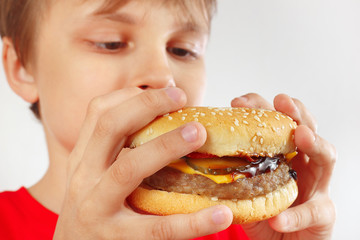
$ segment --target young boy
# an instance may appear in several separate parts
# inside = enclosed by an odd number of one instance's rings
[[[217,206],[188,215],[152,216],[135,213],[126,203],[126,198],[144,178],[152,174],[170,162],[199,148],[206,140],[206,132],[201,124],[191,123],[133,150],[122,150],[129,136],[160,115],[177,110],[186,105],[200,105],[205,84],[204,54],[209,35],[211,18],[215,9],[216,0],[156,0],[152,1],[140,0],[127,1],[123,0],[53,0],[23,1],[2,0],[0,4],[0,27],[3,44],[3,61],[8,83],[17,94],[32,105],[32,109],[41,121],[46,135],[50,164],[45,176],[36,184],[28,189],[22,188],[15,192],[0,193],[0,239],[7,239],[141,239],[186,239],[207,236],[199,239],[246,239],[243,229],[250,239],[330,239],[335,217],[334,206],[328,195],[328,187],[336,156],[334,148],[316,134],[316,123],[307,110],[298,100],[282,95],[275,97],[273,107],[257,94],[249,94],[232,100],[232,106],[260,107],[282,111],[296,120],[300,124],[295,133],[295,141],[299,154],[293,165],[299,175],[299,196],[293,207],[270,220],[242,226],[232,224],[232,213],[226,206]]]

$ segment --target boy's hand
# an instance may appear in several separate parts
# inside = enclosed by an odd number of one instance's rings
[[[329,143],[316,134],[317,125],[315,120],[305,107],[299,100],[291,98],[283,94],[276,96],[274,100],[274,107],[257,94],[248,94],[242,97],[232,100],[232,107],[252,107],[268,109],[275,109],[288,115],[294,119],[299,125],[295,132],[295,143],[298,148],[299,153],[297,157],[292,160],[292,167],[298,172],[298,179],[299,195],[293,206],[277,216],[269,220],[251,224],[243,225],[243,227],[250,239],[330,239],[335,219],[335,207],[329,196],[329,186],[330,180],[335,163],[337,155],[334,147]]]
[[[91,102],[77,143],[70,155],[68,173],[67,192],[54,236],[55,239],[186,239],[214,233],[226,228],[232,223],[232,213],[226,206],[218,206],[187,215],[158,216],[142,215],[135,212],[127,205],[126,198],[142,181],[146,177],[154,173],[171,162],[199,148],[206,141],[206,132],[203,126],[197,123],[190,123],[134,149],[123,149],[128,137],[146,125],[156,117],[183,107],[187,101],[184,92],[179,89],[172,88],[143,91],[139,89],[124,89],[95,99]]]

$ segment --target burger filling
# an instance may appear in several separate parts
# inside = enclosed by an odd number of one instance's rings
[[[292,178],[296,178],[296,172],[289,167],[289,160],[294,154],[287,156],[280,155],[275,157],[251,157],[247,156],[237,157],[218,157],[195,154],[186,157],[160,170],[153,175],[145,179],[144,183],[156,189],[173,192],[204,195],[215,198],[228,199],[248,199],[269,193],[286,184]]]

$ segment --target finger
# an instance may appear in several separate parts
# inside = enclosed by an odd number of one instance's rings
[[[184,92],[177,88],[172,87],[165,89],[148,90],[128,100],[109,110],[97,120],[93,133],[90,138],[83,157],[83,160],[80,165],[82,172],[94,177],[99,176],[111,165],[119,153],[125,142],[127,137],[139,130],[158,116],[178,109],[184,106],[186,101],[186,97]]]
[[[200,123],[192,122],[152,140],[128,152],[117,159],[108,171],[100,183],[99,183],[97,196],[101,196],[99,205],[106,206],[113,206],[124,200],[141,182],[145,178],[151,175],[174,160],[194,151],[203,145],[206,139],[206,130]],[[107,196],[106,198],[102,198],[102,196]]]
[[[231,105],[233,107],[239,107],[256,108],[272,110],[274,110],[274,107],[267,101],[262,97],[259,95],[255,93],[249,93],[247,94],[242,96],[234,99],[232,100]]]
[[[72,175],[79,163],[82,158],[84,152],[90,138],[94,130],[98,117],[103,114],[110,109],[123,102],[143,92],[140,88],[135,87],[133,88],[128,88],[115,91],[109,94],[97,97],[91,100],[88,107],[85,119],[82,126],[80,131],[79,136],[71,154],[69,159],[68,170],[68,174]]]
[[[189,214],[180,214],[162,217],[154,216],[149,217],[143,226],[144,226],[142,234],[144,234],[143,239],[190,239],[215,233],[223,230],[229,227],[232,221],[233,216],[231,211],[228,207],[221,205],[216,206],[201,210],[195,213]],[[134,226],[138,226],[135,223]]]
[[[337,155],[335,147],[325,140],[319,136],[315,134],[311,129],[306,126],[300,125],[295,131],[295,144],[302,153],[306,154],[309,158],[309,164],[311,165],[309,168],[314,174],[319,180],[317,188],[324,191],[328,191],[328,187],[332,173],[337,157]]]
[[[312,130],[315,132],[317,131],[317,123],[315,119],[312,115],[307,109],[302,102],[297,99],[292,98],[285,94],[278,94],[274,99],[274,105],[276,110],[284,113],[288,115],[295,120],[298,124],[302,125],[306,125]]]
[[[307,202],[301,205],[288,209],[277,216],[269,220],[270,226],[276,231],[285,233],[299,231],[313,227],[317,227],[332,228],[335,217],[335,208],[333,202],[328,198],[319,198],[319,199]]]

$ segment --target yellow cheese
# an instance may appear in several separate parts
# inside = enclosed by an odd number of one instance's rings
[[[187,165],[187,164],[183,159],[179,159],[179,160],[168,165],[168,166],[176,169],[185,173],[190,174],[198,174],[208,178],[219,184],[226,183],[230,183],[235,181],[241,178],[243,178],[246,176],[242,174],[235,174],[217,175],[205,174],[199,171],[195,170]]]
[[[172,163],[168,165],[168,166],[188,174],[196,174],[201,175],[210,179],[219,184],[226,183],[230,183],[235,181],[241,178],[245,178],[245,175],[241,174],[235,174],[217,175],[205,174],[190,167],[188,165],[183,159],[179,159],[179,160]],[[285,157],[289,163],[297,154],[296,150],[294,152],[286,154]]]
[[[287,162],[290,162],[292,159],[293,158],[298,154],[295,150],[294,152],[286,154],[285,157],[287,160]]]

